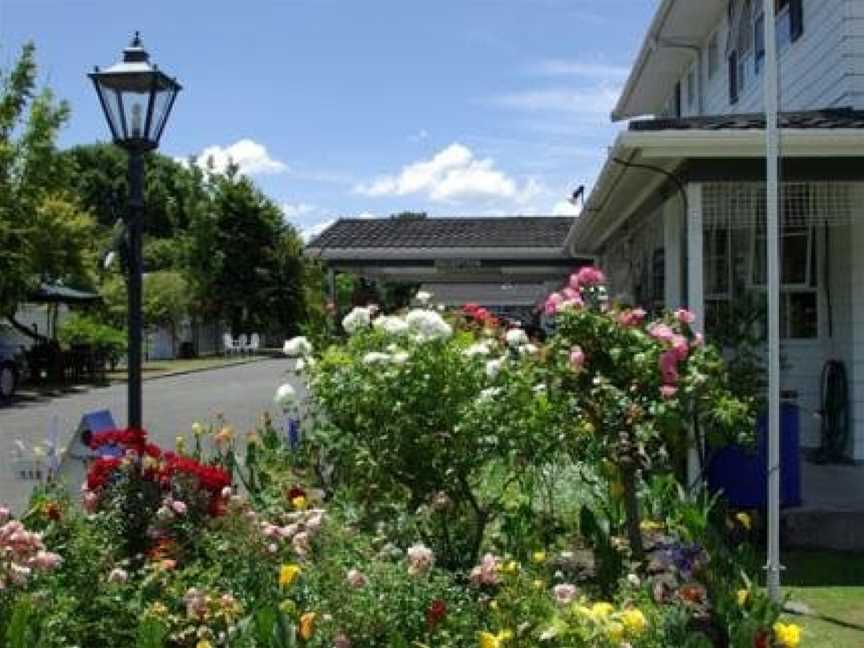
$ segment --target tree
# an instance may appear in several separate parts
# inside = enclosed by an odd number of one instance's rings
[[[282,334],[294,333],[304,317],[304,305],[302,243],[296,231],[284,222],[279,206],[267,197],[246,177],[239,174],[235,166],[223,174],[207,173],[204,181],[208,200],[200,202],[190,214],[191,219],[186,249],[187,253],[186,265],[200,310],[215,315],[229,322],[234,335],[256,329],[266,330],[277,326]]]
[[[13,317],[17,307],[41,281],[64,281],[79,285],[89,285],[89,258],[93,253],[93,221],[68,190],[71,170],[66,160],[58,154],[55,144],[57,133],[68,119],[69,111],[66,102],[57,102],[50,90],[35,91],[36,66],[34,45],[27,43],[9,72],[0,71],[0,251],[0,311],[23,333],[36,337],[36,333],[18,324]]]
[[[176,354],[176,344],[178,328],[189,314],[191,305],[191,297],[188,284],[180,273],[169,271],[162,271],[149,274],[145,277],[143,285],[143,295],[142,312],[144,319],[148,326],[163,326],[169,330],[172,342],[172,354]]]

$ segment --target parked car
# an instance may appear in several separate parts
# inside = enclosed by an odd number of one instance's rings
[[[9,401],[13,397],[19,382],[25,378],[27,373],[27,363],[23,348],[10,345],[0,342],[0,402]]]

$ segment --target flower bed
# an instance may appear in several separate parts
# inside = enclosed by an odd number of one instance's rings
[[[680,483],[688,430],[721,444],[751,429],[749,404],[732,396],[720,355],[691,330],[691,315],[683,310],[649,320],[645,312],[608,303],[599,270],[581,271],[545,304],[557,327],[549,340],[535,340],[474,304],[452,314],[424,306],[402,314],[379,315],[374,308],[356,308],[343,321],[346,339],[316,353],[304,338],[285,343],[312,395],[302,404],[290,383],[277,389],[275,401],[285,412],[285,425],[267,420],[241,442],[224,421],[193,428],[194,447],[182,441],[171,452],[150,444],[142,430],[95,435],[90,444],[104,455],[91,465],[82,495],[83,511],[53,487],[35,493],[31,510],[19,521],[0,514],[0,646],[352,646],[609,647],[798,646],[801,629],[780,621],[779,611],[753,582],[759,566],[749,541],[760,521],[705,493],[688,494]]]

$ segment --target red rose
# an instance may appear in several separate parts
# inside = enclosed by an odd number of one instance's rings
[[[426,612],[427,625],[433,629],[446,617],[447,611],[446,601],[440,599],[434,599],[432,602]]]
[[[764,630],[758,630],[754,637],[753,644],[753,648],[770,648],[770,636],[768,632]]]

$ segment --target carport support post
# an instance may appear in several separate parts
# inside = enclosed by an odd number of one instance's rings
[[[699,183],[688,183],[687,188],[688,206],[687,239],[687,308],[696,316],[692,327],[694,331],[704,332],[704,309],[703,256],[704,252],[703,201],[703,186]],[[688,437],[687,470],[687,483],[688,491],[693,491],[700,485],[702,470],[699,450],[694,430],[691,428]]]
[[[143,192],[144,158],[143,150],[130,150],[128,159],[129,199],[127,224],[128,244],[128,347],[127,354],[128,368],[128,404],[127,427],[140,429],[142,425],[142,274],[142,222],[144,205]]]

